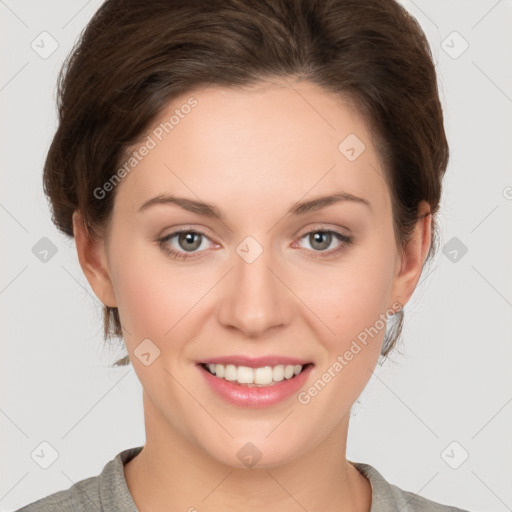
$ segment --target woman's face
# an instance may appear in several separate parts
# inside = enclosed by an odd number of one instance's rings
[[[107,244],[103,247],[109,279],[101,286],[90,281],[106,304],[118,307],[130,360],[143,387],[148,436],[172,432],[220,462],[239,468],[257,461],[260,467],[282,464],[346,432],[351,407],[367,383],[376,364],[385,334],[385,314],[407,302],[415,284],[403,278],[393,232],[391,203],[380,160],[362,120],[330,94],[308,82],[277,82],[243,90],[210,87],[182,96],[172,103],[137,149],[137,163],[118,184]],[[255,372],[234,368],[237,378],[257,374],[263,379],[279,379],[288,364],[309,363],[302,375],[260,387],[243,386],[209,374],[200,363],[225,361],[224,371],[232,376],[226,364],[238,362],[236,366],[273,367]],[[154,197],[172,195],[180,201],[142,206]],[[338,194],[338,200],[314,203],[319,198]],[[198,203],[208,203],[218,215]],[[342,200],[346,193],[358,200]]]

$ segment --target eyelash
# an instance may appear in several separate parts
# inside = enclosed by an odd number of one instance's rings
[[[354,237],[342,234],[336,231],[320,228],[312,230],[302,235],[299,239],[300,240],[314,233],[331,234],[342,243],[337,249],[326,251],[312,251],[313,253],[310,257],[315,258],[322,257],[320,258],[328,257],[343,251],[346,247],[351,245],[354,241]],[[171,257],[177,260],[187,260],[196,257],[192,255],[198,253],[188,253],[175,250],[169,247],[168,242],[169,240],[182,233],[193,233],[204,237],[208,239],[207,235],[201,232],[190,229],[185,229],[181,230],[175,231],[157,240],[159,247]]]

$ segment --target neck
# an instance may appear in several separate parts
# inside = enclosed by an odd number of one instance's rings
[[[310,512],[329,510],[336,510],[340,512],[369,512],[371,507],[371,485],[346,458],[346,442],[348,430],[348,418],[313,450],[301,454],[277,466],[262,468],[238,468],[223,464],[206,453],[166,422],[149,402],[145,404],[146,435],[147,441],[141,452],[124,466],[126,481],[139,512],[174,510],[210,512],[219,510],[257,512],[264,510],[306,510]]]

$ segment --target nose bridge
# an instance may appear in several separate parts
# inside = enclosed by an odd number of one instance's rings
[[[236,248],[233,258],[234,269],[230,274],[230,284],[225,291],[219,313],[221,322],[226,326],[228,325],[236,327],[242,331],[248,336],[256,336],[275,326],[281,325],[286,322],[286,291],[284,286],[274,274],[275,260],[270,245],[264,246],[255,238],[249,235]]]

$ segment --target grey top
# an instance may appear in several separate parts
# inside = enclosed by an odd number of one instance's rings
[[[57,492],[25,506],[15,512],[116,512],[120,511],[133,512],[138,512],[127,485],[124,473],[123,466],[140,452],[143,446],[123,450],[105,465],[100,475],[84,479],[72,485],[69,489]],[[371,465],[350,461],[370,482],[372,490],[372,502],[370,512],[470,512],[462,509],[437,503],[410,492],[402,490],[396,486],[387,482],[381,474]]]

